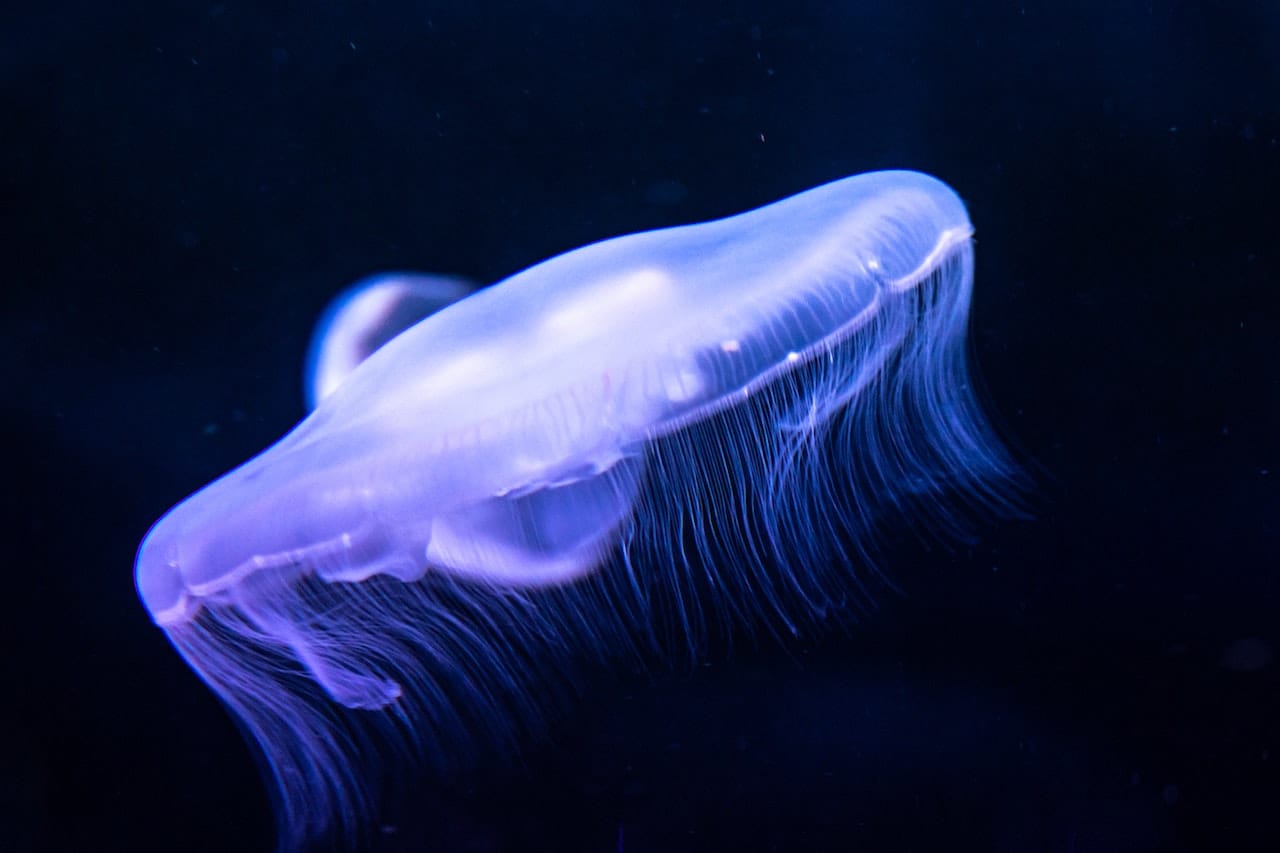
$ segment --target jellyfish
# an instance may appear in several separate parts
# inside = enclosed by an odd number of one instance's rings
[[[334,309],[312,353],[333,344],[349,355],[331,375],[312,360],[314,410],[277,444],[179,503],[152,527],[140,546],[134,574],[141,601],[175,648],[239,719],[262,758],[276,802],[282,849],[314,838],[357,838],[377,814],[385,770],[399,761],[447,769],[486,749],[513,747],[572,696],[582,667],[699,659],[721,640],[739,635],[797,637],[867,606],[884,576],[878,536],[888,523],[904,523],[944,535],[965,535],[977,518],[1014,507],[1020,475],[978,406],[965,354],[973,269],[972,228],[962,201],[944,183],[918,172],[886,171],[845,178],[726,219],[613,238],[560,255],[468,295],[456,287],[392,323],[386,310]]]

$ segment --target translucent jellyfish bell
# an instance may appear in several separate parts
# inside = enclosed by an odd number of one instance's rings
[[[377,772],[399,754],[446,762],[471,750],[513,743],[562,699],[570,662],[632,654],[697,654],[714,631],[749,630],[795,633],[847,609],[871,575],[875,533],[889,516],[941,531],[961,531],[970,510],[1005,509],[1018,476],[975,405],[964,356],[972,275],[972,228],[960,199],[943,183],[916,172],[879,172],[841,180],[728,219],[616,238],[563,254],[434,312],[363,358],[348,357],[341,381],[316,380],[317,408],[278,444],[182,502],[153,526],[139,550],[135,576],[144,605],[190,664],[241,718],[274,775],[284,847],[367,824],[376,814]],[[353,300],[327,328],[337,337],[360,339],[362,322]]]
[[[397,335],[448,305],[475,291],[473,283],[458,277],[401,272],[370,276],[354,284],[335,298],[318,323],[310,345],[304,378],[304,390],[308,409],[314,409],[320,400],[330,395],[360,363]]]

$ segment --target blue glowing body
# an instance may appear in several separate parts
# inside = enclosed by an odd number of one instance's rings
[[[970,222],[957,195],[934,178],[911,172],[880,172],[841,180],[735,217],[608,240],[556,257],[430,314],[361,361],[358,354],[311,392],[316,409],[278,444],[181,503],[155,525],[139,549],[135,578],[144,604],[184,656],[246,723],[267,758],[279,788],[286,845],[375,809],[355,744],[451,754],[464,741],[499,741],[554,706],[551,673],[572,649],[606,656],[628,648],[684,646],[695,653],[715,619],[790,631],[840,608],[865,580],[870,537],[886,513],[956,527],[958,505],[1000,505],[1014,473],[971,399],[963,350],[973,266]],[[361,323],[357,313],[327,325],[319,346]],[[333,736],[340,726],[376,735]],[[408,722],[380,726],[373,714]]]

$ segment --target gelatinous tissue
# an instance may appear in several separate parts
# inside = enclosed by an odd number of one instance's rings
[[[368,282],[343,295],[322,321],[308,361],[307,396],[314,410],[277,444],[180,503],[150,529],[137,555],[136,584],[147,609],[179,652],[242,721],[269,768],[285,849],[322,836],[352,838],[378,814],[378,768],[397,761],[446,765],[475,750],[514,744],[570,693],[575,668],[594,660],[696,659],[712,638],[737,631],[794,635],[856,608],[877,581],[876,532],[891,517],[938,533],[963,533],[976,512],[1009,510],[1019,475],[988,427],[970,386],[966,341],[973,258],[971,225],[962,202],[948,186],[923,174],[895,170],[849,177],[727,219],[610,239],[555,257],[484,289],[456,280],[397,274]]]

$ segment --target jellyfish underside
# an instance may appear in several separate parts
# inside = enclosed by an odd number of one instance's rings
[[[567,699],[575,668],[592,659],[696,660],[716,634],[746,631],[796,635],[866,600],[877,577],[876,532],[890,516],[944,534],[963,534],[975,513],[1009,509],[1018,475],[987,427],[969,388],[964,345],[972,272],[971,226],[960,201],[944,184],[916,172],[883,172],[848,178],[729,219],[618,238],[570,252],[440,308],[407,329],[362,330],[387,342],[331,380],[312,413],[277,445],[179,504],[151,530],[138,553],[137,582],[144,603],[181,653],[246,724],[273,777],[284,847],[324,833],[357,831],[378,808],[370,774],[376,756],[406,749],[416,762],[450,766],[479,750],[510,747]]]

